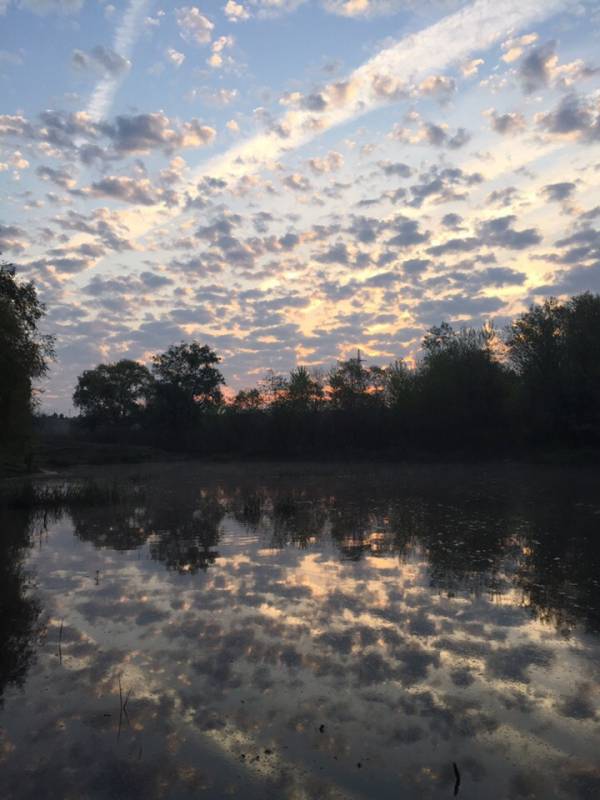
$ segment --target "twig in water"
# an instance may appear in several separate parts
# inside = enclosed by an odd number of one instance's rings
[[[454,795],[456,797],[458,793],[461,781],[460,773],[458,769],[457,764],[453,761],[453,766],[455,778]]]
[[[117,741],[119,741],[121,732],[123,712],[123,702],[122,693],[121,678],[119,674],[118,680],[119,686],[120,708],[119,721],[118,730]]]
[[[121,680],[121,676],[119,674],[118,680],[119,686],[120,708],[119,721],[117,741],[118,739],[119,741],[122,725],[123,714],[124,714],[128,724],[130,727],[130,722],[127,710],[127,704],[132,691],[131,687],[127,692],[123,702],[123,696]]]
[[[63,620],[61,620],[61,622],[59,634],[58,647],[59,663],[62,664],[62,646],[61,648],[63,629]]]

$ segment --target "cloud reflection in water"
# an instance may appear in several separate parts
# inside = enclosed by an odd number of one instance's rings
[[[298,469],[256,468],[249,477],[236,469],[169,466],[143,475],[142,490],[118,507],[76,510],[51,524],[42,536],[30,535],[35,522],[14,516],[3,521],[21,544],[8,549],[2,568],[14,578],[4,582],[2,599],[15,609],[10,628],[4,625],[3,670],[4,704],[0,714],[0,782],[5,797],[121,797],[376,798],[449,796],[454,786],[453,760],[460,766],[463,796],[580,798],[600,792],[597,762],[600,715],[597,511],[593,476],[537,472],[508,476],[502,471],[465,470],[451,479],[441,468],[375,471],[319,467],[311,476]],[[126,715],[120,713],[119,676],[125,693],[131,691]],[[7,678],[4,661],[8,655],[21,671]],[[62,665],[55,653],[62,619]],[[40,639],[36,626],[39,614],[47,633]]]

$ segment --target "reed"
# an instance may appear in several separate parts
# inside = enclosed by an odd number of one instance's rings
[[[6,490],[0,495],[0,504],[7,508],[28,510],[57,511],[71,507],[86,506],[104,506],[108,504],[115,504],[123,499],[123,489],[114,482],[110,483],[100,483],[90,480],[80,480],[57,483],[26,482]]]

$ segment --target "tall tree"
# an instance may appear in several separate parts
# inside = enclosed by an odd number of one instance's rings
[[[535,304],[517,318],[509,328],[507,341],[509,357],[519,376],[520,397],[528,428],[540,436],[579,437],[600,436],[600,296],[585,292],[562,303],[554,298],[547,299],[541,304]]]
[[[145,366],[135,361],[125,359],[114,363],[102,364],[91,370],[87,370],[79,376],[73,399],[74,405],[79,408],[83,416],[92,424],[104,423],[115,424],[134,421],[151,397],[154,382],[151,374]]]
[[[466,328],[456,331],[446,322],[428,331],[422,342],[423,358],[418,374],[419,398],[425,427],[429,429],[435,438],[433,444],[442,445],[446,441],[456,445],[479,442],[486,437],[492,441],[507,435],[505,430],[507,399],[511,377],[496,355],[495,346],[498,341],[494,327]]]
[[[287,384],[287,402],[294,408],[298,410],[317,410],[322,403],[324,396],[323,384],[318,375],[311,374],[307,368],[303,366],[298,366],[290,372],[289,378]]]
[[[379,368],[365,367],[359,353],[356,358],[351,358],[345,361],[339,361],[336,367],[329,372],[329,396],[331,404],[336,408],[352,409],[369,404],[380,397],[381,379],[381,372]]]
[[[0,267],[0,448],[17,456],[23,456],[29,460],[32,412],[35,402],[33,381],[44,376],[48,368],[48,360],[54,356],[53,337],[41,334],[38,326],[45,313],[45,307],[39,300],[35,286],[32,282],[23,282],[16,278],[14,265],[2,263]]]
[[[563,363],[565,392],[571,432],[584,437],[592,433],[597,438],[600,434],[600,296],[588,292],[571,298],[565,303],[564,326],[564,356]]]
[[[287,376],[276,373],[270,368],[264,377],[259,383],[258,389],[263,401],[268,407],[272,408],[283,405],[286,401],[288,389],[288,380]]]
[[[236,394],[232,402],[231,406],[234,410],[239,412],[254,411],[258,411],[263,407],[264,403],[260,390],[257,388],[252,388],[247,390],[239,390]]]
[[[386,405],[398,412],[406,414],[413,411],[417,390],[417,372],[409,368],[404,361],[398,360],[387,367],[384,373],[384,389]]]
[[[225,383],[223,376],[217,367],[221,360],[217,354],[207,346],[195,342],[183,343],[171,346],[163,353],[153,357],[152,369],[157,381],[159,391],[162,395],[163,399],[182,409],[198,408],[204,410],[217,408],[224,402],[221,388]]]

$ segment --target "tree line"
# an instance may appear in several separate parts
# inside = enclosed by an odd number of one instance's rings
[[[398,359],[386,367],[367,364],[360,355],[338,362],[329,372],[300,365],[287,374],[268,373],[256,386],[239,391],[226,400],[219,356],[208,345],[183,341],[152,357],[150,368],[126,359],[86,371],[79,377],[73,399],[84,423],[96,430],[136,429],[141,440],[198,452],[249,455],[309,455],[371,452],[409,453],[417,451],[501,450],[523,445],[597,446],[600,442],[600,295],[585,293],[561,302],[553,298],[531,306],[501,333],[489,325],[456,329],[447,323],[430,328],[422,340],[421,357],[415,366]]]
[[[495,453],[533,446],[597,447],[600,443],[600,295],[587,292],[562,301],[552,298],[531,306],[501,332],[490,326],[454,328],[446,322],[429,329],[422,340],[421,353],[416,365],[399,359],[384,367],[366,363],[360,354],[339,362],[328,371],[298,366],[286,375],[268,371],[259,384],[226,398],[220,356],[207,345],[194,341],[177,343],[152,357],[149,367],[129,359],[101,364],[80,374],[72,397],[82,426],[95,438],[143,443],[195,453],[249,456],[338,455],[366,452],[403,456],[419,452],[473,451]],[[32,284],[18,282],[11,266],[0,267],[0,413],[19,424],[2,428],[25,431],[34,405],[33,381],[45,373],[53,353],[53,339],[39,335],[38,324],[44,312]]]

